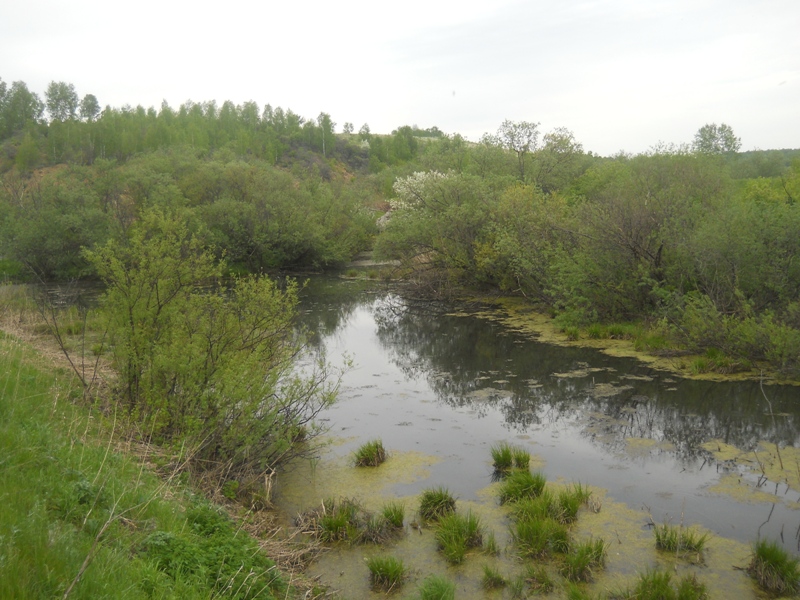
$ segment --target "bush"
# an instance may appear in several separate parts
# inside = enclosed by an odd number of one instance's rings
[[[235,279],[227,290],[218,286],[224,269],[178,219],[151,210],[132,228],[127,244],[111,242],[85,255],[107,286],[100,305],[109,328],[123,406],[156,441],[189,447],[198,465],[229,463],[231,470],[266,470],[302,451],[301,442],[316,431],[309,425],[315,415],[334,400],[336,385],[327,383],[324,364],[311,375],[297,375],[293,363],[302,343],[293,329],[298,287],[289,281],[283,289],[266,277]]]

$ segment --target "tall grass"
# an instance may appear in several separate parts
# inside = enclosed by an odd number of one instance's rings
[[[470,511],[465,515],[454,513],[448,514],[439,519],[436,532],[437,545],[442,553],[449,562],[457,564],[463,561],[468,549],[482,546],[483,528],[479,518]]]
[[[751,561],[748,567],[748,572],[764,590],[772,593],[783,594],[789,593],[794,594],[800,591],[800,559],[791,555],[775,542],[761,540],[754,544]]]
[[[654,532],[656,548],[663,551],[675,553],[677,556],[686,557],[692,557],[701,562],[704,548],[708,538],[708,534],[702,534],[694,530],[676,526],[665,523],[663,525],[654,525]]]
[[[15,340],[0,333],[0,498],[0,598],[36,598],[161,597],[202,598],[236,594],[241,598],[283,597],[287,590],[272,562],[260,552],[254,540],[241,533],[226,516],[174,486],[169,488],[138,461],[113,451],[117,443],[100,415],[69,404],[68,397],[82,395],[69,374],[50,369],[36,354]]]
[[[373,587],[379,588],[385,590],[393,590],[402,584],[406,576],[407,569],[401,560],[391,556],[387,557],[380,556],[376,557],[371,557],[367,559],[367,566],[370,572],[370,576]]]
[[[513,470],[501,484],[499,492],[500,503],[515,502],[528,498],[534,498],[540,495],[545,488],[546,480],[545,476],[541,472],[531,473],[526,470]]]
[[[456,501],[447,488],[439,487],[423,490],[420,500],[419,514],[421,518],[428,521],[435,521],[455,511]]]

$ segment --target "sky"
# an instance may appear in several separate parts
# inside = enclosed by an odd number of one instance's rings
[[[537,122],[543,134],[560,126],[572,131],[585,150],[605,155],[644,152],[658,144],[688,144],[704,123],[727,123],[742,140],[742,149],[800,148],[800,0],[406,0],[402,3],[358,0],[287,2],[236,0],[215,3],[178,0],[140,0],[125,3],[102,0],[7,0],[0,2],[0,78],[9,84],[20,79],[43,98],[49,81],[71,82],[80,96],[94,93],[102,106],[178,106],[187,101],[250,101],[290,109],[308,119],[329,112],[340,132],[345,122],[368,125],[373,133],[388,133],[402,125],[436,128],[477,141],[483,133],[494,133],[504,120]]]

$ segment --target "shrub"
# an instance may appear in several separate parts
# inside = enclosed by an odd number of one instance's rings
[[[406,568],[401,560],[391,557],[371,557],[367,559],[367,566],[370,572],[371,581],[373,586],[385,590],[392,590],[401,585],[406,575]]]
[[[446,488],[441,487],[437,488],[424,490],[421,496],[419,512],[421,518],[425,520],[435,521],[455,511],[456,500]]]
[[[799,559],[792,556],[775,542],[761,540],[754,544],[751,561],[747,569],[748,573],[754,578],[760,587],[769,592],[781,594],[788,593],[793,594],[800,591],[800,574]]]
[[[372,440],[359,447],[355,454],[354,461],[356,466],[363,467],[376,467],[385,462],[387,455],[381,440]]]

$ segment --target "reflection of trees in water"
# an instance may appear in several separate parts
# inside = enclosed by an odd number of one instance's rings
[[[379,340],[402,371],[410,378],[425,378],[441,402],[457,407],[468,407],[480,414],[492,406],[501,412],[509,428],[520,431],[539,426],[551,427],[577,425],[597,443],[613,451],[622,451],[630,437],[672,443],[679,458],[690,461],[703,453],[700,443],[714,437],[743,449],[752,449],[763,439],[793,445],[798,441],[797,389],[784,386],[765,387],[777,416],[774,426],[757,382],[716,382],[685,380],[672,381],[667,374],[652,371],[634,360],[616,359],[588,349],[538,344],[485,319],[448,315],[446,308],[432,304],[404,303],[397,297],[388,297],[377,303],[374,310]],[[552,374],[572,372],[572,376],[556,377]]]

